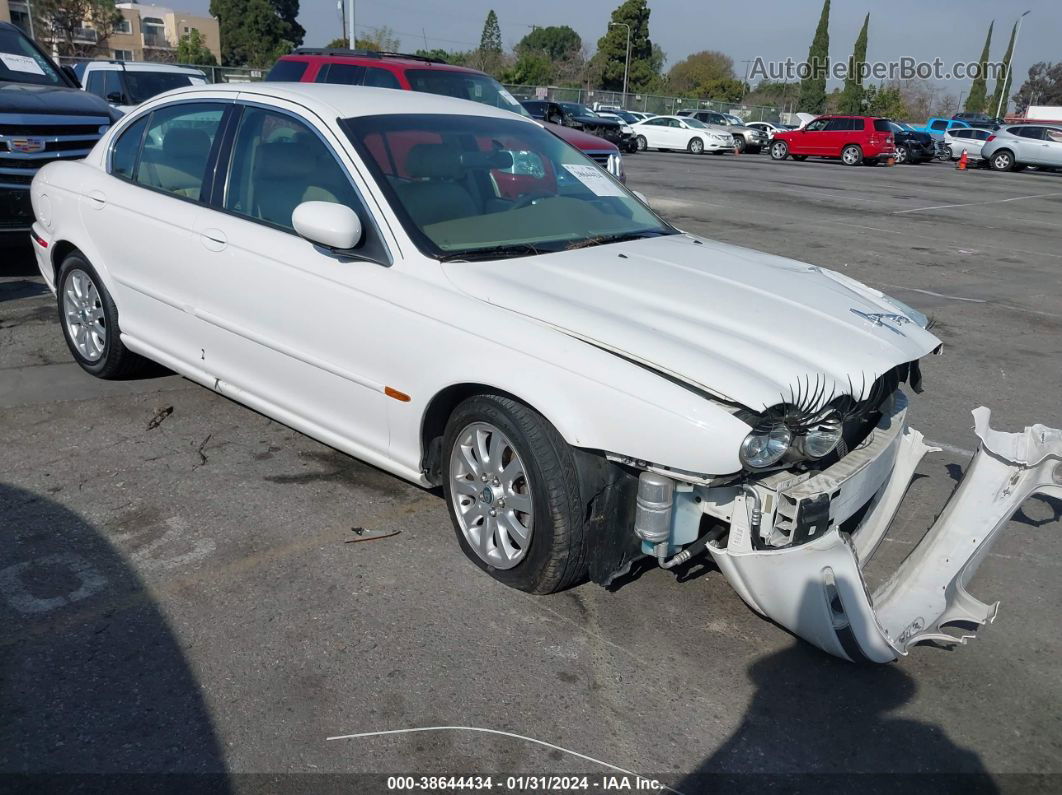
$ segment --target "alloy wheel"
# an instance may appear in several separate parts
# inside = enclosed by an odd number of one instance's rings
[[[89,274],[79,268],[71,270],[65,281],[62,304],[64,318],[69,336],[80,355],[89,362],[97,362],[103,354],[107,344],[107,332],[105,316],[99,291]]]
[[[475,422],[467,426],[458,434],[451,453],[449,471],[451,499],[459,527],[467,543],[483,561],[498,569],[512,569],[525,557],[530,547],[533,528],[533,504],[531,486],[523,460],[512,443],[500,429],[487,422]]]

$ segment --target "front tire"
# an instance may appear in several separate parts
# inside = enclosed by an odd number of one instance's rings
[[[145,368],[147,360],[127,349],[121,341],[117,307],[95,269],[78,251],[67,256],[61,265],[57,282],[57,299],[63,335],[74,359],[87,372],[101,379],[118,379],[132,376]]]
[[[518,401],[493,394],[472,397],[456,407],[447,424],[443,444],[447,462],[444,490],[458,542],[467,557],[500,582],[526,592],[544,594],[567,588],[585,577],[587,565],[584,538],[586,520],[582,508],[578,477],[571,449],[557,431],[543,416]]]
[[[776,141],[771,145],[770,152],[771,158],[775,160],[784,160],[788,157],[789,149],[788,144],[783,141]]]
[[[848,166],[859,166],[863,161],[863,153],[861,149],[858,145],[849,145],[844,147],[841,153],[841,159],[844,164]]]
[[[699,155],[704,153],[704,141],[700,138],[693,138],[688,142],[687,151],[690,153]]]

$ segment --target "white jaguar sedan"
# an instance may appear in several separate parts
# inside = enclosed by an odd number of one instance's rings
[[[708,125],[696,119],[676,116],[657,116],[633,125],[632,129],[639,152],[654,149],[665,151],[671,150],[684,151],[694,154],[733,152],[735,147],[734,137],[728,132]]]
[[[921,640],[960,641],[943,626],[990,621],[995,609],[968,596],[964,586],[1007,519],[1025,497],[1037,491],[1062,497],[1062,434],[1037,426],[1019,435],[991,431],[986,408],[975,412],[982,447],[961,488],[913,555],[872,595],[860,573],[885,533],[927,444],[907,424],[903,382],[920,389],[920,359],[941,346],[917,311],[832,271],[684,234],[664,221],[614,178],[533,121],[476,103],[418,93],[343,86],[266,84],[189,88],[152,99],[115,124],[84,161],[47,164],[33,180],[34,239],[40,271],[58,297],[62,329],[74,360],[98,378],[128,377],[150,359],[351,455],[426,487],[442,485],[460,546],[474,563],[505,584],[540,594],[589,579],[608,584],[645,556],[669,569],[706,550],[748,604],[830,653],[852,660],[890,661]]]

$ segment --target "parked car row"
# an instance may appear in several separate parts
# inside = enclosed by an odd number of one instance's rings
[[[151,360],[323,442],[423,487],[442,487],[458,546],[474,565],[507,586],[546,595],[589,579],[607,586],[645,557],[668,570],[706,553],[752,608],[833,655],[856,662],[890,662],[921,642],[956,642],[939,627],[958,620],[984,625],[996,612],[964,589],[1008,518],[1033,493],[1050,493],[1062,435],[1038,425],[1014,435],[990,430],[987,409],[975,411],[981,446],[964,482],[929,533],[882,588],[871,590],[861,573],[889,528],[919,461],[931,449],[909,425],[904,383],[922,391],[921,363],[941,346],[923,313],[839,273],[683,233],[542,123],[518,113],[475,74],[432,68],[426,79],[406,60],[403,80],[443,80],[447,93],[291,81],[184,88],[150,100],[111,125],[85,160],[48,163],[32,179],[33,245],[41,276],[57,297],[59,329],[76,364],[100,378],[134,377]],[[685,126],[637,124],[722,137],[690,117],[663,117]],[[821,609],[804,608],[810,592]]]

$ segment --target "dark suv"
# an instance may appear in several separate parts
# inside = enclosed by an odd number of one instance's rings
[[[16,25],[0,22],[0,82],[0,233],[28,231],[33,221],[29,190],[33,177],[40,167],[53,160],[82,158],[87,155],[102,134],[120,115],[100,98],[80,90],[72,72],[58,66],[28,37]]]
[[[268,81],[333,83],[419,91],[470,100],[505,109],[524,116],[530,116],[522,105],[493,77],[473,69],[447,64],[438,60],[420,56],[395,53],[339,49],[298,49],[293,53],[281,57],[266,76]],[[592,159],[619,179],[624,179],[622,159],[619,149],[614,143],[573,128],[547,124],[547,129]]]

